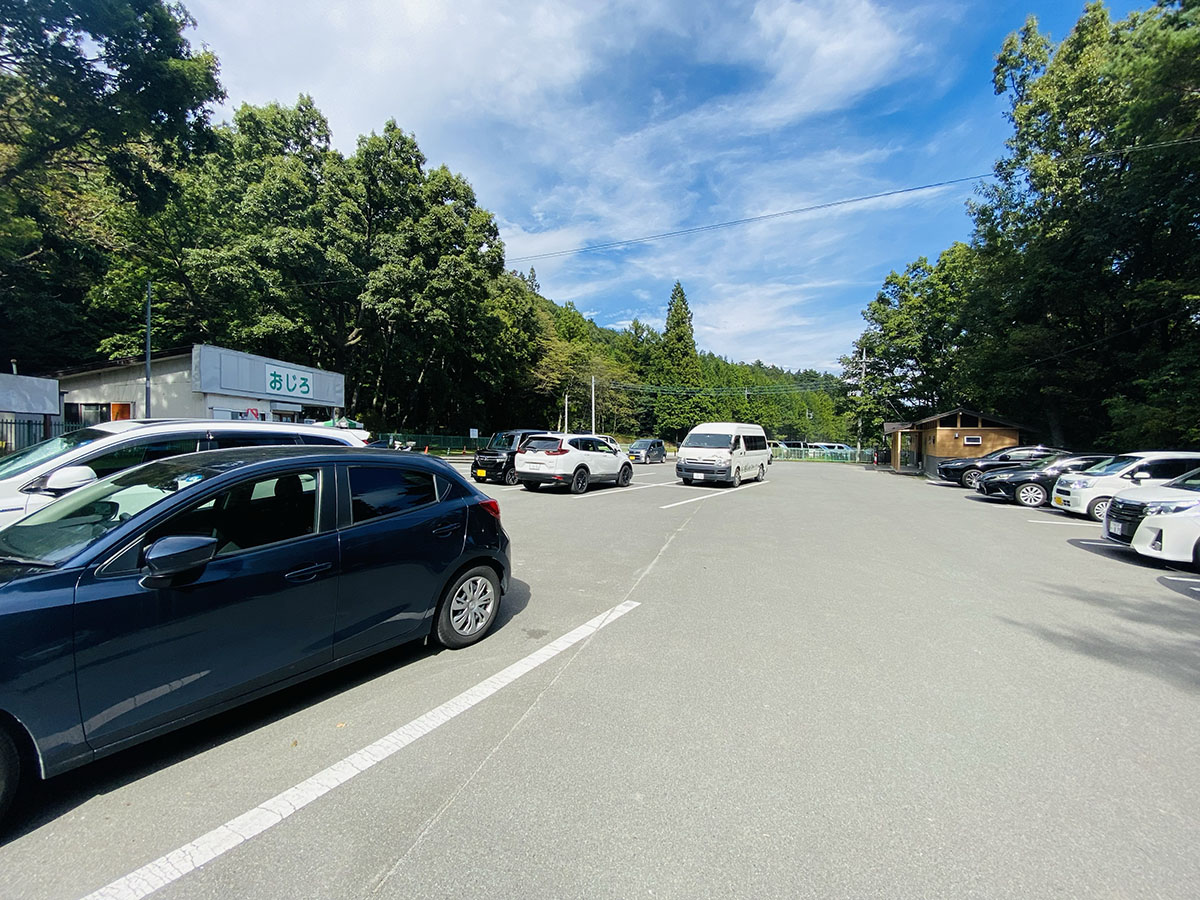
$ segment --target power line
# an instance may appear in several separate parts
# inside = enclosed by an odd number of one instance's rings
[[[521,262],[555,258],[582,253],[625,247],[673,237],[688,235],[854,204],[982,179],[995,177],[995,173],[984,173],[902,188],[874,194],[842,199],[804,207],[638,237],[537,254],[508,258],[505,262]],[[1188,137],[1106,150],[1091,151],[1086,153],[1061,155],[1058,159],[1096,159],[1200,143],[1200,137]]]
[[[638,237],[540,254],[509,258],[507,262],[520,262],[554,258],[581,253],[624,247],[668,238],[693,234],[837,207],[927,190],[993,176],[988,174],[974,175],[878,193],[843,199],[777,212]]]
[[[645,393],[666,394],[680,396],[709,396],[714,397],[737,396],[773,396],[820,392],[828,392],[831,385],[827,383],[809,382],[790,384],[735,386],[728,385],[695,387],[687,386],[670,386],[627,383],[614,381],[606,383],[611,388],[634,393]]]

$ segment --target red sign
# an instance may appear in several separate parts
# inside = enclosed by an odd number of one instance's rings
[[[257,408],[247,408],[245,413],[247,418],[259,419],[259,413]]]

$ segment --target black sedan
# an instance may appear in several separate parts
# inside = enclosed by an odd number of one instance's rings
[[[985,473],[979,480],[976,490],[985,496],[1001,498],[1028,507],[1036,508],[1047,504],[1055,482],[1060,475],[1071,472],[1077,472],[1108,461],[1112,458],[1111,454],[1083,454],[1065,457],[1051,457],[1044,460],[1027,463],[1018,467]]]
[[[512,429],[495,433],[491,438],[487,446],[476,451],[472,461],[471,474],[476,482],[499,481],[508,485],[517,485],[518,481],[515,466],[515,456],[519,447],[530,435],[544,433],[545,429]]]
[[[510,578],[509,539],[500,523],[498,505],[438,459],[357,448],[273,447],[210,451],[149,463],[81,489],[0,531],[0,817],[10,802],[23,770],[49,777],[190,722],[406,641],[430,637],[448,648],[466,647],[490,630]]]
[[[973,490],[984,473],[1000,469],[1014,468],[1028,462],[1070,455],[1070,451],[1038,445],[1003,448],[980,457],[948,460],[938,464],[937,473],[939,478]]]

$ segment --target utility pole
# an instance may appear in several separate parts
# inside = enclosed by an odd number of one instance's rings
[[[569,392],[564,394],[564,408],[563,433],[569,433]]]
[[[595,378],[594,374],[591,378],[591,433],[596,434],[596,421],[595,398]]]
[[[864,346],[862,350],[859,393],[860,399],[860,404],[858,420],[858,437],[856,447],[856,453],[861,455],[862,423],[862,399],[865,393],[866,355]]]
[[[146,327],[145,350],[145,395],[144,418],[151,418],[151,313],[152,291],[152,281],[148,279],[146,295]]]

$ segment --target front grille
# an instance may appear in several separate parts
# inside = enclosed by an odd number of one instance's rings
[[[1142,503],[1115,498],[1110,501],[1107,511],[1108,518],[1113,521],[1124,524],[1140,524],[1146,513],[1146,506]]]

